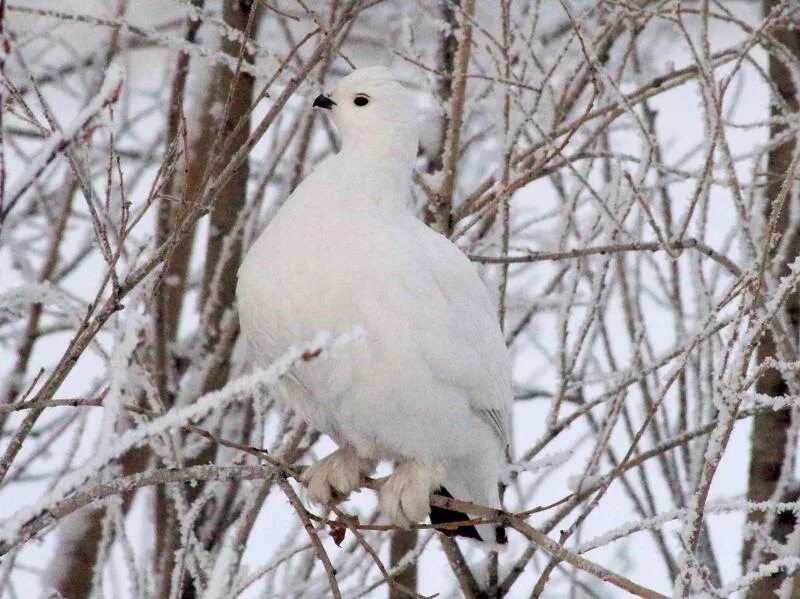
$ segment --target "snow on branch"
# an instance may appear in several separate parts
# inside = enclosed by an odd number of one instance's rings
[[[8,190],[6,205],[0,211],[0,228],[4,222],[8,214],[22,197],[39,178],[48,166],[83,136],[87,135],[89,127],[105,108],[118,101],[125,76],[124,70],[118,65],[114,64],[106,72],[103,84],[99,92],[73,119],[65,128],[53,132],[17,180]]]
[[[231,403],[243,401],[255,395],[267,393],[271,387],[295,365],[301,362],[309,362],[328,352],[332,355],[345,346],[363,339],[365,332],[360,326],[349,333],[335,337],[325,332],[318,333],[311,342],[292,347],[265,369],[232,381],[219,390],[206,393],[190,405],[175,407],[152,421],[128,431],[111,444],[105,446],[82,467],[67,475],[46,495],[37,501],[19,510],[0,525],[0,546],[3,554],[25,539],[20,536],[25,524],[42,513],[46,513],[99,474],[104,468],[127,452],[153,437],[198,421],[216,410],[221,410]]]

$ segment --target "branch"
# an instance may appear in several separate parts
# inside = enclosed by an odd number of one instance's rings
[[[341,595],[336,578],[336,570],[333,566],[321,541],[318,533],[311,522],[307,512],[305,508],[294,490],[283,476],[279,476],[275,479],[295,511],[311,541],[317,555],[322,563],[327,574],[332,595],[336,599],[341,599]]]
[[[10,190],[8,194],[8,203],[0,212],[0,228],[12,208],[25,193],[38,179],[50,163],[59,155],[65,152],[76,140],[85,135],[87,128],[104,108],[115,103],[119,97],[124,78],[124,72],[118,68],[110,68],[107,73],[106,78],[100,91],[63,131],[55,132],[48,139],[37,156],[33,158],[28,168],[21,178]]]
[[[141,473],[94,485],[87,489],[77,491],[22,525],[13,541],[0,541],[0,555],[4,555],[15,546],[30,539],[40,531],[88,504],[146,486],[161,484],[207,480],[227,481],[265,479],[275,474],[273,467],[245,465],[231,466],[202,465],[179,469],[163,469]],[[471,521],[477,523],[499,523],[513,528],[547,551],[550,555],[613,585],[645,599],[667,599],[665,596],[640,585],[566,549],[543,533],[529,525],[519,516],[503,511],[436,495],[431,495],[431,505],[475,515],[480,517]],[[272,456],[269,463],[280,470],[279,481],[288,477],[299,479],[298,473]],[[364,486],[376,490],[380,485],[380,480],[364,479]],[[330,577],[335,575],[331,565],[320,556]],[[319,541],[315,532],[309,536],[316,546]],[[261,457],[266,456],[266,451],[260,450]],[[303,521],[307,530],[311,523]],[[299,507],[292,502],[296,512]],[[287,492],[288,499],[293,500]]]
[[[638,251],[663,251],[695,249],[707,256],[722,266],[732,274],[738,277],[742,275],[741,269],[726,256],[719,253],[701,241],[691,238],[678,241],[670,241],[665,244],[658,242],[636,242],[584,248],[580,248],[559,252],[533,251],[520,256],[491,256],[475,254],[468,255],[470,259],[475,262],[490,264],[504,264],[527,263],[543,261],[553,261],[578,258],[593,255]]]
[[[516,530],[549,553],[554,558],[564,561],[585,572],[595,577],[605,581],[638,597],[649,599],[669,599],[666,596],[636,583],[568,550],[558,543],[540,531],[529,525],[520,518],[507,512],[437,495],[431,495],[431,505],[457,511],[461,511],[481,516],[486,521],[499,522]]]
[[[459,41],[455,59],[455,72],[451,82],[449,119],[445,139],[445,155],[443,161],[444,180],[437,196],[437,204],[434,208],[437,226],[444,234],[450,234],[452,219],[452,204],[457,175],[457,167],[460,156],[461,143],[460,139],[465,107],[467,80],[466,76],[469,66],[472,42],[472,17],[475,4],[474,0],[466,0],[462,9],[461,28],[461,37]]]

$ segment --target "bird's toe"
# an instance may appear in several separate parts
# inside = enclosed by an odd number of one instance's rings
[[[314,503],[323,506],[330,505],[332,498],[331,486],[328,482],[326,477],[319,467],[322,463],[318,463],[311,466],[303,473],[300,480],[306,487],[308,499]]]
[[[360,471],[357,461],[355,457],[356,461],[346,460],[341,460],[330,464],[328,472],[328,481],[333,488],[339,493],[343,495],[347,495],[359,487],[360,479]]]
[[[350,493],[359,487],[364,466],[356,454],[352,450],[340,449],[325,458],[307,468],[301,477],[301,481],[306,485],[309,499],[316,504],[325,505],[344,500]]]
[[[419,522],[428,516],[430,509],[430,491],[427,486],[423,487],[418,485],[414,485],[406,488],[400,498],[401,502],[402,510],[408,520],[415,522]]]
[[[396,483],[399,483],[391,476],[382,486],[380,490],[379,501],[381,510],[388,519],[397,526],[404,527],[408,527],[412,522],[406,515],[402,508],[402,488]]]
[[[434,471],[430,468],[413,462],[408,462],[398,466],[393,474],[385,481],[380,491],[380,506],[384,514],[398,526],[406,527],[413,523],[420,522],[430,513],[430,492],[437,485]]]

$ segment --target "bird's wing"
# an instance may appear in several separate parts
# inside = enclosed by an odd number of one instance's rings
[[[508,413],[501,408],[491,408],[485,409],[475,405],[476,412],[491,425],[493,429],[505,446],[509,446]]]
[[[467,403],[504,445],[508,444],[512,395],[507,352],[491,300],[473,265],[454,245],[409,214],[401,213],[375,219],[375,214],[343,211],[330,214],[315,225],[316,234],[298,245],[296,227],[271,225],[273,240],[262,251],[272,259],[247,265],[245,280],[240,279],[240,313],[243,325],[260,343],[260,352],[275,356],[297,341],[309,339],[320,329],[345,334],[355,325],[365,326],[367,334],[384,332],[402,358],[404,343],[421,362],[406,362],[407,368],[429,368],[432,377],[446,389],[454,391],[447,396]],[[325,389],[325,396],[347,398],[360,367],[363,356],[354,354],[352,369],[340,354],[332,371],[316,363],[294,367],[297,379],[311,390]],[[284,220],[291,216],[287,206],[283,206]]]
[[[493,430],[505,446],[509,443],[512,395],[508,354],[491,299],[474,266],[460,250],[443,236],[421,225],[415,236],[419,241],[418,248],[425,261],[444,309],[429,312],[426,324],[430,338],[423,332],[420,338],[421,348],[436,374],[444,382],[463,389],[472,408]]]

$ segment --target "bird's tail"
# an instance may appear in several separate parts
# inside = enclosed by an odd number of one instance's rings
[[[506,530],[502,525],[486,524],[477,525],[467,524],[452,528],[442,528],[438,530],[450,537],[462,537],[495,544],[503,545],[507,544]],[[467,521],[471,519],[467,514],[458,511],[431,505],[430,522],[435,525]],[[435,494],[449,498],[454,496],[443,486],[437,490]]]

